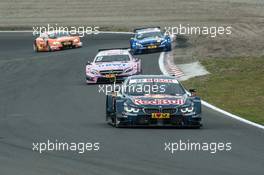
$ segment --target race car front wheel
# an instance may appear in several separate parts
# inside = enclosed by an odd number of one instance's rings
[[[170,45],[166,47],[165,50],[167,52],[171,51],[172,50],[171,45]]]
[[[52,50],[49,44],[49,42],[47,42],[47,47],[49,52],[53,51]]]
[[[35,41],[33,45],[33,49],[35,52],[39,52],[38,46],[37,45]]]
[[[132,49],[131,51],[133,55],[135,55],[139,54],[139,51],[136,49]]]
[[[116,115],[114,119],[114,124],[115,128],[119,128],[120,126],[120,122],[117,117]]]
[[[119,128],[120,127],[120,123],[119,125],[120,121],[116,118],[118,117],[111,115],[113,116],[108,116],[110,117],[106,119],[108,120],[106,120],[108,124],[112,126],[112,127]]]

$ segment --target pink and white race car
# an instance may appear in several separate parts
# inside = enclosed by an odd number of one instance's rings
[[[120,82],[124,81],[126,77],[133,75],[140,74],[141,72],[141,60],[137,58],[133,57],[128,48],[113,48],[111,49],[100,49],[92,62],[87,61],[86,68],[86,83],[88,84],[101,83],[107,83]]]

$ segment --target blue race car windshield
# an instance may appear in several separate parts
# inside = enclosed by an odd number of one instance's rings
[[[160,32],[149,32],[145,33],[140,33],[136,35],[136,39],[141,40],[146,38],[155,37],[159,37],[159,38],[163,37],[163,34]]]
[[[130,59],[129,55],[107,55],[103,56],[97,56],[95,59],[95,61],[96,63],[101,62],[110,62],[119,61],[123,61],[127,62],[125,61],[130,61]]]
[[[63,37],[66,36],[70,36],[68,32],[59,32],[55,33],[51,33],[49,34],[49,38],[53,38],[52,39]]]
[[[136,83],[128,84],[125,88],[125,93],[130,96],[144,96],[145,94],[156,95],[184,95],[185,93],[185,91],[181,85],[177,83],[166,83],[152,82],[149,82],[145,83]]]

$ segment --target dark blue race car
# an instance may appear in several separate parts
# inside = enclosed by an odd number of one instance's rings
[[[169,35],[165,35],[160,29],[159,27],[156,27],[152,28],[145,28],[135,29],[134,32],[135,33],[133,37],[131,38],[130,43],[131,50],[132,50],[134,54],[139,54],[144,52],[145,51],[151,51],[155,50],[164,51],[170,51],[171,49],[171,42],[172,44],[171,38]]]
[[[187,91],[175,78],[175,77],[159,75],[134,75],[136,76],[131,76],[126,79],[121,88],[117,89],[106,97],[106,118],[107,122],[116,127],[152,126],[156,127],[158,126],[179,127],[188,127],[201,128],[201,102],[200,97],[197,97],[194,90]]]

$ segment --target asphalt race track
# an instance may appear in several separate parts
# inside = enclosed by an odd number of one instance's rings
[[[221,175],[225,174],[252,175],[264,174],[264,131],[254,127],[224,116],[209,109],[203,108],[204,125],[203,129],[119,129],[113,128],[105,123],[105,95],[98,93],[98,85],[87,86],[84,81],[84,70],[85,62],[92,59],[99,48],[107,48],[128,46],[129,35],[119,34],[102,34],[85,37],[83,48],[49,53],[34,53],[32,49],[33,38],[31,33],[0,33],[0,157],[0,175],[85,175],[90,174],[101,175],[129,175],[142,174],[146,175],[199,174]],[[48,139],[70,142],[100,142],[100,150],[81,154],[74,152],[45,152],[41,154],[32,150],[32,142],[44,142]],[[172,154],[164,150],[164,142],[177,142],[180,140],[194,142],[232,142],[232,150],[214,153],[195,151],[189,152],[179,151]],[[139,55],[142,59],[144,74],[160,74],[158,63],[159,53]]]

